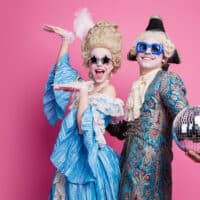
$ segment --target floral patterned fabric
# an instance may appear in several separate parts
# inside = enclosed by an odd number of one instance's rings
[[[127,138],[124,145],[121,158],[121,181],[119,195],[119,199],[124,200],[171,200],[171,189],[172,185],[171,174],[171,162],[173,158],[172,151],[172,137],[171,130],[172,122],[177,113],[185,107],[188,103],[185,97],[186,91],[183,82],[177,74],[171,72],[159,71],[147,90],[146,92],[144,101],[142,105],[140,117],[132,122],[128,123]]]

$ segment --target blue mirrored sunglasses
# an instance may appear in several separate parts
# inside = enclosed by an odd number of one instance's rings
[[[145,53],[149,47],[150,49],[152,54],[154,54],[159,55],[163,53],[163,46],[161,44],[157,43],[147,44],[149,43],[143,42],[137,42],[136,47],[136,52],[139,53]]]

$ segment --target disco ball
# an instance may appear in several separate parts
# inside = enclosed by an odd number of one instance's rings
[[[172,128],[173,137],[177,145],[184,151],[188,150],[192,150],[198,153],[200,153],[200,106],[192,106],[190,107],[188,106],[178,113],[174,120]]]

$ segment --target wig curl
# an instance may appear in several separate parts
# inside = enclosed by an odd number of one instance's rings
[[[107,21],[99,21],[89,30],[85,38],[82,43],[81,50],[82,50],[83,64],[88,67],[88,62],[90,58],[92,49],[97,48],[104,48],[108,49],[111,53],[112,56],[113,68],[112,72],[116,72],[119,67],[120,67],[121,63],[121,59],[122,55],[121,56],[122,43],[122,39],[121,34],[120,34],[117,29],[119,27],[115,24],[111,23]]]

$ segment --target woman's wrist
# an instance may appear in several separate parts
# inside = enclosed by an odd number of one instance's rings
[[[68,47],[70,40],[69,42],[69,38],[67,37],[62,37],[62,43],[63,45],[67,45]]]

